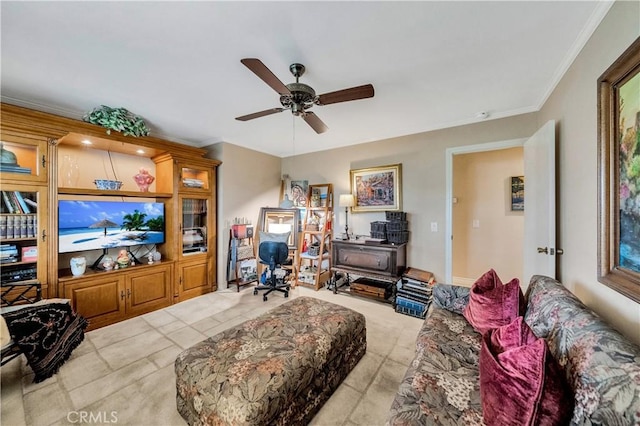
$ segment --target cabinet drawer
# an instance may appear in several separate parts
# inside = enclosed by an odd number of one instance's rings
[[[336,265],[340,265],[363,268],[373,271],[385,271],[390,272],[389,268],[391,261],[390,257],[392,253],[388,252],[364,251],[356,249],[343,249],[338,251],[338,256],[336,260]]]
[[[356,273],[360,272],[392,277],[400,276],[404,270],[406,265],[406,244],[399,245],[365,244],[333,240],[332,251],[333,267]]]

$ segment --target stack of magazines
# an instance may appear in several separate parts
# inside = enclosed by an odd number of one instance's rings
[[[434,278],[432,273],[414,268],[408,268],[398,285],[395,302],[395,308],[396,312],[424,319],[431,302],[432,296],[432,288],[435,282]]]

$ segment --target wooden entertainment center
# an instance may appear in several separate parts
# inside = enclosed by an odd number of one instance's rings
[[[132,137],[84,122],[2,103],[0,120],[3,161],[0,170],[2,193],[16,209],[9,209],[5,201],[0,200],[0,243],[5,257],[2,263],[2,285],[40,282],[44,298],[60,297],[69,298],[74,308],[89,320],[91,329],[100,327],[161,308],[216,289],[216,171],[221,161],[205,158],[206,150],[152,137]],[[73,277],[68,266],[73,254],[58,253],[58,200],[142,202],[159,202],[164,204],[164,228],[165,242],[155,247],[162,260],[148,264],[145,256],[139,264],[116,270],[88,270],[82,275]],[[147,192],[141,192],[133,178],[142,166],[156,178]],[[113,179],[123,181],[122,190],[99,190],[94,187],[94,179]],[[78,253],[86,258],[88,266],[102,254],[96,250]],[[15,227],[15,222],[32,224],[27,232]],[[11,198],[30,201],[31,205],[14,204]],[[109,255],[116,257],[118,247],[109,249]],[[8,165],[4,160],[17,160],[17,166]],[[6,228],[9,220],[13,225],[10,235]],[[30,257],[23,253],[38,254]]]

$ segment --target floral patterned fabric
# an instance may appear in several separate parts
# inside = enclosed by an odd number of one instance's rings
[[[404,377],[391,408],[387,424],[400,426],[413,425],[482,425],[482,408],[480,403],[478,358],[481,345],[481,335],[475,331],[462,315],[432,305],[416,342],[417,354]]]
[[[565,371],[567,378],[575,393],[575,407],[571,424],[634,425],[640,424],[640,348],[632,343],[610,327],[583,304],[558,281],[545,276],[533,276],[527,292],[528,308],[524,319],[537,336],[545,338],[551,352]]]
[[[175,363],[178,410],[190,425],[306,425],[366,352],[366,329],[364,316],[350,309],[331,303],[308,297],[298,297],[254,319],[238,325],[195,345],[180,354]]]
[[[524,319],[536,335],[545,339],[551,353],[564,371],[576,397],[571,425],[640,425],[640,348],[614,330],[590,310],[556,280],[542,276],[533,276],[525,298],[528,302]],[[387,425],[475,425],[483,423],[480,400],[478,359],[481,337],[461,315],[469,289],[439,284],[433,290],[434,301],[416,341],[417,353],[400,386],[390,411]]]

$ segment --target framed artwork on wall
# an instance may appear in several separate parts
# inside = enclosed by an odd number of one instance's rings
[[[293,206],[296,207],[306,207],[306,199],[308,188],[308,180],[295,180],[297,181],[291,180],[291,190]]]
[[[402,191],[401,180],[402,164],[396,164],[384,166],[350,170],[351,192],[355,198],[355,206],[351,208],[353,212],[397,211],[402,209]]]
[[[598,81],[598,134],[599,138],[598,201],[599,238],[598,243],[598,280],[608,286],[637,302],[640,302],[640,37],[611,65]]]
[[[524,211],[524,176],[511,176],[511,211]]]

